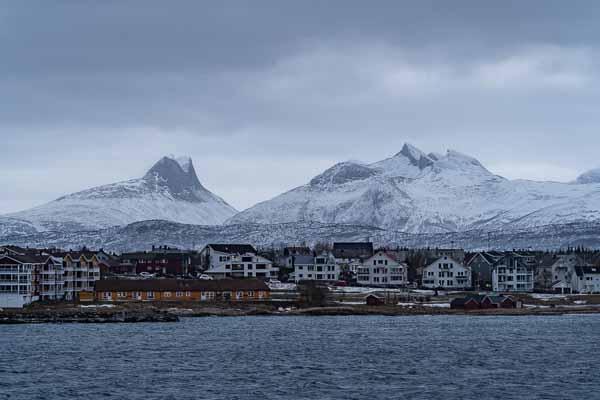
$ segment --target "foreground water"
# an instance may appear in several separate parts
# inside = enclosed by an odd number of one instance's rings
[[[185,319],[179,323],[167,324],[39,325],[0,326],[0,399],[116,398],[121,399],[494,399],[600,399],[600,314],[538,317],[470,317],[466,316],[370,317],[257,317]]]

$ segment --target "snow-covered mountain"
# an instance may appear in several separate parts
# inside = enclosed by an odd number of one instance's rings
[[[219,224],[235,214],[236,210],[219,197],[210,192],[199,182],[191,158],[163,157],[141,178],[93,188],[65,196],[44,205],[20,212],[0,217],[0,234],[25,234],[37,231],[65,231],[97,229],[115,226],[122,226],[139,221],[159,219],[176,222],[209,225]]]
[[[247,209],[228,220],[225,224],[255,223],[268,224],[294,222],[294,221],[369,225],[399,231],[414,233],[459,232],[477,229],[488,231],[503,229],[528,229],[555,224],[582,223],[600,221],[600,174],[596,171],[582,175],[575,184],[506,179],[490,172],[475,158],[450,150],[444,155],[432,153],[427,154],[406,143],[401,151],[393,157],[370,164],[347,162],[336,164],[304,185]]]

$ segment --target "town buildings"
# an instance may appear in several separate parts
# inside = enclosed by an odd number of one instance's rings
[[[307,281],[338,281],[340,274],[340,268],[331,252],[324,252],[319,255],[295,255],[289,256],[288,261],[294,269],[293,273],[294,281],[296,282]]]
[[[257,254],[257,252],[254,247],[248,244],[207,244],[200,252],[201,265],[204,273],[218,279],[230,277],[233,278],[246,278],[251,277],[265,279],[272,279],[277,278],[279,269],[273,266],[272,261]]]
[[[408,264],[398,262],[398,254],[382,249],[376,251],[374,255],[364,260],[357,270],[357,283],[361,285],[378,286],[405,286],[408,282],[407,278]]]
[[[470,269],[449,256],[443,256],[431,262],[423,269],[422,284],[425,287],[429,288],[452,289],[464,289],[469,288],[472,286]]]

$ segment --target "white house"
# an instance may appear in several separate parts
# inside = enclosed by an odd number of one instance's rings
[[[236,278],[253,277],[265,279],[275,278],[278,276],[279,268],[273,266],[272,261],[259,255],[252,245],[245,244],[208,244],[200,252],[204,273],[217,278],[224,278],[229,277]]]
[[[302,255],[292,256],[291,264],[294,269],[293,277],[296,282],[311,280],[324,281],[335,281],[339,279],[340,272],[340,268],[337,264],[333,254],[325,252],[320,255],[314,256],[310,256]]]
[[[25,255],[0,255],[0,308],[20,308],[34,301],[38,300],[35,276],[42,268],[48,257]]]
[[[574,266],[574,273],[572,277],[572,289],[579,293],[600,293],[600,267],[590,266]]]
[[[496,292],[529,292],[533,291],[534,285],[534,267],[523,257],[514,254],[510,254],[500,259],[494,266],[492,272],[492,289]]]
[[[361,285],[376,286],[403,286],[407,284],[408,265],[398,262],[394,254],[383,250],[377,250],[374,255],[364,260],[357,270],[357,283]]]
[[[461,263],[446,255],[445,255],[431,263],[423,269],[422,282],[422,286],[429,288],[460,289],[465,289],[471,287],[471,271]]]

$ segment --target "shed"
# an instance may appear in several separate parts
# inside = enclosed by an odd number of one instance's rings
[[[372,306],[384,305],[385,304],[385,300],[384,298],[374,294],[370,294],[365,297],[366,303],[367,305]]]

